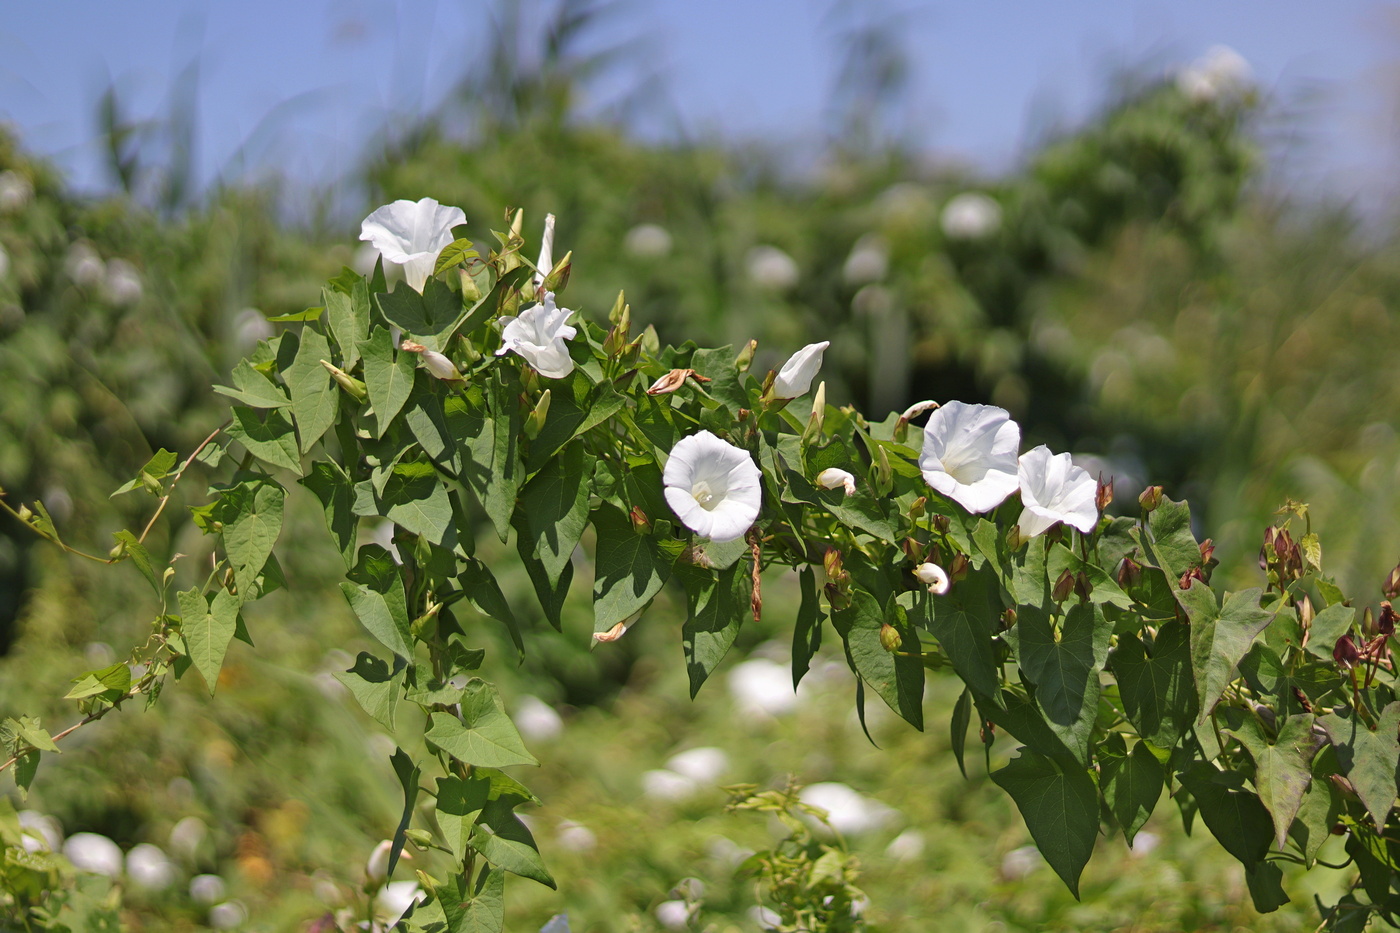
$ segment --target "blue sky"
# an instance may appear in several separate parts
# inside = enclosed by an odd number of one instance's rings
[[[168,0],[116,3],[64,0],[58,3],[11,5],[0,25],[0,116],[17,125],[27,145],[56,159],[83,188],[102,185],[95,135],[95,101],[108,80],[115,80],[141,117],[162,113],[176,77],[189,62],[199,60],[197,152],[202,179],[243,166],[285,172],[295,179],[327,183],[353,166],[359,147],[387,120],[431,106],[482,50],[490,6],[485,2],[408,2],[404,0],[244,0],[238,4]],[[1285,168],[1291,184],[1355,194],[1394,175],[1396,149],[1392,140],[1400,15],[1393,6],[1368,0],[1175,0],[1171,2],[983,0],[979,2],[896,3],[912,69],[907,113],[909,135],[931,154],[959,159],[990,173],[1005,170],[1048,127],[1081,120],[1103,97],[1113,70],[1128,65],[1160,71],[1191,60],[1219,42],[1235,48],[1250,62],[1260,86],[1284,110],[1301,115],[1290,127],[1303,133]],[[704,3],[625,0],[622,12],[599,38],[638,40],[637,69],[604,88],[652,75],[662,77],[670,106],[689,130],[806,148],[815,145],[837,65],[827,0],[708,0]]]

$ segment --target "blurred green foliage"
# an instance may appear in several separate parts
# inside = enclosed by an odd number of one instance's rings
[[[759,372],[810,339],[827,339],[831,398],[877,412],[931,396],[1007,406],[1033,442],[1097,455],[1129,503],[1148,481],[1189,496],[1230,577],[1248,580],[1258,533],[1285,496],[1309,501],[1328,542],[1325,565],[1353,590],[1370,592],[1400,553],[1396,384],[1387,367],[1400,289],[1391,242],[1363,236],[1346,212],[1292,208],[1258,187],[1260,156],[1248,133],[1253,99],[1194,100],[1169,83],[1135,87],[1089,124],[1051,140],[1005,178],[976,178],[898,149],[845,148],[803,175],[790,172],[781,153],[706,142],[650,144],[572,115],[576,83],[601,63],[569,52],[581,25],[557,22],[542,67],[521,73],[506,55],[465,83],[444,112],[401,135],[365,166],[366,206],[425,194],[462,207],[481,238],[509,206],[560,216],[559,241],[582,270],[569,300],[599,319],[624,287],[637,320],[673,340],[759,343]],[[530,929],[567,907],[577,930],[659,929],[654,908],[688,877],[704,880],[695,929],[753,929],[754,891],[734,877],[735,853],[774,844],[752,817],[724,814],[717,789],[670,801],[640,796],[641,776],[684,748],[717,745],[729,755],[724,782],[843,781],[895,809],[891,824],[854,837],[872,929],[1016,929],[1311,929],[1302,909],[1260,917],[1248,908],[1238,865],[1164,816],[1149,824],[1156,852],[1091,861],[1080,904],[1025,850],[1025,829],[978,765],[964,782],[940,733],[925,737],[894,721],[877,724],[872,750],[849,715],[851,686],[836,680],[790,715],[762,715],[723,697],[719,680],[690,703],[680,665],[678,606],[658,605],[626,640],[588,654],[589,610],[581,596],[567,606],[562,636],[536,619],[538,648],[516,672],[505,648],[489,660],[513,710],[527,692],[565,710],[563,735],[540,743],[538,834],[561,887],[512,900],[509,928]],[[279,221],[277,189],[222,189],[181,212],[147,209],[131,197],[75,198],[52,169],[0,136],[0,224],[0,487],[17,500],[43,499],[68,536],[105,551],[106,531],[144,521],[150,500],[106,497],[158,447],[188,452],[225,417],[225,401],[208,390],[280,315],[314,304],[317,284],[354,260],[348,225],[296,229]],[[396,821],[397,783],[384,761],[386,738],[332,679],[365,643],[339,598],[322,586],[339,572],[305,500],[290,508],[287,535],[308,543],[285,568],[291,586],[249,620],[259,652],[235,645],[216,702],[181,686],[148,715],[129,710],[83,733],[46,761],[30,806],[58,817],[64,829],[162,845],[178,863],[178,885],[165,892],[126,891],[123,918],[139,929],[197,929],[209,914],[185,889],[198,872],[218,873],[260,929],[297,929],[330,908],[355,903],[365,857]],[[145,595],[136,573],[104,573],[35,547],[20,528],[0,525],[0,710],[62,721],[67,680],[141,641],[128,606]],[[152,547],[187,555],[182,573],[198,574],[199,535],[179,508]],[[778,610],[739,643],[761,661],[791,629]],[[530,590],[505,548],[494,565],[509,598]],[[190,817],[208,829],[196,843],[171,842],[171,830]],[[934,682],[931,722],[945,721],[954,698]],[[181,490],[187,504],[203,501],[198,473]]]

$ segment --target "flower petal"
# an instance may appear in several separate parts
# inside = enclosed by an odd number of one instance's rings
[[[821,366],[823,353],[829,346],[829,340],[807,345],[795,353],[786,361],[777,374],[772,389],[775,398],[796,398],[804,394],[810,389],[811,383]]]

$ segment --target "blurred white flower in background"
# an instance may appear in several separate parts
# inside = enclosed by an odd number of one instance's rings
[[[691,910],[684,900],[669,900],[658,904],[654,911],[658,922],[666,929],[673,930],[685,930],[689,924]]]
[[[676,754],[666,762],[666,768],[699,784],[713,784],[729,769],[729,757],[722,749],[715,747],[698,747]]]
[[[760,905],[756,905],[748,909],[747,914],[752,921],[764,930],[778,930],[782,925],[782,918],[778,913],[770,908]]]
[[[164,851],[154,845],[147,843],[141,843],[132,848],[126,857],[126,873],[133,883],[138,887],[153,891],[163,890],[174,883],[176,875],[176,868]]]
[[[690,778],[667,769],[655,769],[644,772],[641,776],[643,795],[651,799],[662,801],[679,801],[691,797],[700,789],[698,784]]]
[[[428,277],[432,276],[439,254],[453,240],[452,227],[466,223],[465,214],[460,208],[440,205],[434,198],[423,198],[417,202],[398,200],[375,210],[362,223],[360,239],[370,242],[386,262],[402,266],[405,280],[413,289],[421,293]]]
[[[1130,848],[1131,855],[1137,859],[1148,855],[1160,845],[1162,839],[1152,832],[1142,831],[1135,835],[1133,843]]]
[[[940,227],[947,238],[958,240],[974,240],[986,238],[998,231],[1002,220],[1002,210],[997,201],[982,192],[963,192],[951,198],[944,207],[940,216]]]
[[[0,279],[6,278],[9,274],[11,262],[8,252],[0,245]]]
[[[239,311],[233,318],[233,331],[235,344],[241,348],[252,348],[261,340],[269,339],[274,333],[274,326],[258,308],[248,307]]]
[[[857,836],[880,828],[891,822],[897,815],[897,811],[880,802],[861,794],[846,784],[838,782],[823,782],[804,787],[798,795],[804,803],[826,810],[829,826],[844,835]]]
[[[406,880],[387,884],[379,892],[375,900],[376,913],[391,925],[397,922],[412,904],[426,896],[416,881]]]
[[[734,540],[744,535],[758,516],[761,506],[761,473],[748,452],[723,440],[705,429],[678,441],[672,449],[663,472],[664,493],[666,501],[684,525],[698,534],[718,543]]]
[[[191,900],[200,905],[207,906],[220,902],[226,897],[227,889],[225,882],[218,874],[201,874],[193,877],[189,885],[189,893]]]
[[[199,848],[207,836],[209,830],[203,820],[195,816],[189,816],[178,821],[170,831],[169,846],[176,854],[192,861],[196,858]]]
[[[541,928],[540,933],[571,933],[567,914],[558,914],[554,916]]]
[[[18,813],[18,818],[23,834],[21,842],[24,849],[31,852],[43,850],[53,852],[60,851],[64,842],[60,823],[53,817],[34,810],[23,810]]]
[[[784,399],[792,399],[804,395],[810,388],[812,382],[821,366],[824,352],[829,346],[829,340],[808,344],[790,356],[777,373],[772,389],[775,398]]]
[[[926,841],[924,834],[916,829],[908,829],[898,835],[890,842],[885,851],[886,856],[897,861],[908,861],[917,859],[924,853]]]
[[[122,852],[115,842],[108,838],[99,834],[88,832],[80,832],[69,837],[63,845],[63,854],[77,869],[114,878],[121,876],[124,861]]]
[[[103,289],[106,299],[112,304],[119,307],[127,306],[137,303],[142,298],[144,289],[140,275],[134,266],[125,260],[117,258],[107,263]]]
[[[564,723],[558,712],[552,707],[533,695],[525,695],[520,698],[513,719],[518,730],[528,740],[538,742],[550,741],[562,734]]]
[[[1205,54],[1178,72],[1176,82],[1178,89],[1187,97],[1196,102],[1206,102],[1232,99],[1241,95],[1252,86],[1253,73],[1248,61],[1235,50],[1225,45],[1216,45],[1207,50]]]
[[[763,289],[776,292],[785,291],[796,285],[800,277],[800,270],[795,260],[788,254],[777,247],[769,245],[759,245],[750,249],[747,255],[747,270],[750,280],[756,285]]]
[[[878,234],[866,234],[859,239],[853,247],[844,264],[842,272],[845,282],[850,285],[863,285],[879,281],[885,277],[888,271],[889,257],[889,249],[886,240]]]
[[[1043,444],[1019,457],[1018,480],[1024,508],[1018,523],[1022,536],[1028,538],[1041,534],[1057,522],[1063,522],[1087,534],[1096,526],[1099,517],[1096,503],[1097,481],[1083,469],[1074,465],[1068,452],[1055,455]]]
[[[779,716],[792,711],[797,705],[797,695],[792,686],[792,676],[790,667],[764,658],[751,658],[734,666],[729,673],[727,681],[730,694],[742,712],[749,715],[760,714]]]
[[[1020,429],[1004,409],[986,405],[971,405],[951,400],[933,411],[924,427],[924,441],[918,464],[926,480],[933,489],[957,502],[971,513],[986,513],[999,505],[1017,489]]]
[[[1028,845],[1010,851],[1003,857],[1000,867],[1000,874],[1004,881],[1017,881],[1023,879],[1045,864],[1044,859],[1035,845]]]
[[[367,882],[373,885],[380,885],[388,878],[388,863],[392,848],[392,840],[385,839],[378,843],[372,851],[367,860],[364,872]]]
[[[671,234],[662,226],[652,223],[643,223],[631,228],[625,236],[623,245],[626,252],[638,258],[660,258],[669,254],[673,244]]]
[[[27,177],[13,170],[6,170],[0,173],[0,213],[11,213],[16,212],[27,206],[33,196],[33,185]]]
[[[550,378],[562,378],[571,373],[574,367],[566,342],[577,334],[576,328],[566,323],[572,311],[556,306],[554,293],[546,292],[542,303],[531,305],[518,316],[505,315],[498,318],[502,328],[503,345],[495,352],[498,357],[512,351],[518,354],[541,375]]]
[[[597,843],[596,834],[586,826],[571,820],[561,820],[556,829],[556,839],[559,846],[567,851],[580,853],[590,851],[596,847]]]
[[[65,258],[65,270],[70,279],[79,286],[89,288],[99,285],[105,277],[105,265],[94,247],[86,240],[78,240],[71,245]]]
[[[731,869],[735,868],[753,854],[753,850],[740,846],[732,840],[722,835],[713,835],[706,842],[706,853],[709,858]]]
[[[208,922],[211,928],[221,930],[235,928],[245,923],[248,918],[247,910],[240,901],[229,901],[215,905],[210,909]]]

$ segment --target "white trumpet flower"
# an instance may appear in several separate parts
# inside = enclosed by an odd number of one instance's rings
[[[1037,536],[1057,522],[1063,522],[1085,533],[1091,532],[1097,523],[1099,515],[1096,503],[1097,483],[1086,470],[1074,465],[1069,453],[1053,454],[1042,444],[1019,457],[1018,478],[1024,509],[1017,525],[1024,538]]]
[[[924,562],[917,567],[914,572],[917,579],[927,586],[929,592],[936,595],[942,595],[947,593],[950,587],[950,580],[945,570],[937,564],[930,562]]]
[[[1017,457],[1021,430],[1004,409],[986,405],[971,405],[952,400],[933,411],[924,428],[924,442],[918,463],[926,480],[933,489],[957,502],[971,513],[985,513],[995,508],[1017,489]]]
[[[465,214],[460,208],[440,205],[433,197],[417,201],[399,200],[374,210],[362,223],[360,239],[370,242],[386,262],[402,266],[406,282],[415,290],[421,293],[428,277],[433,274],[438,257],[442,250],[453,241],[452,227],[466,223]]]
[[[821,367],[823,353],[829,346],[829,340],[807,345],[792,355],[783,365],[776,377],[772,389],[775,398],[790,399],[804,395],[810,388],[812,381]]]
[[[495,353],[499,356],[512,351],[523,357],[540,375],[550,378],[562,378],[572,372],[574,366],[565,341],[576,336],[577,330],[565,322],[572,313],[569,309],[556,307],[554,294],[546,291],[543,302],[528,307],[518,316],[501,316],[503,344]]]
[[[825,469],[818,474],[816,481],[819,486],[829,489],[843,488],[847,496],[856,492],[855,477],[848,471],[833,467]]]
[[[683,524],[695,532],[716,542],[727,542],[741,537],[758,517],[762,499],[760,471],[748,452],[703,430],[679,441],[672,449],[663,474],[666,500]]]

